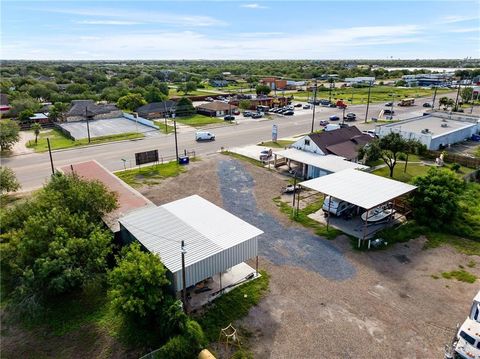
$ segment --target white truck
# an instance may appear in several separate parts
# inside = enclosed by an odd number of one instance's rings
[[[212,141],[215,140],[215,136],[213,133],[206,131],[198,131],[195,133],[195,137],[196,141],[204,141],[208,140]]]

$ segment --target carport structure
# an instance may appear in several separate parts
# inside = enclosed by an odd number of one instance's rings
[[[391,209],[395,208],[395,201],[397,198],[405,195],[416,189],[415,186],[369,173],[353,169],[348,169],[335,173],[299,183],[301,187],[310,189],[324,194],[324,196],[330,196],[357,206],[366,210],[362,236],[358,236],[358,247],[366,239],[368,222],[372,210],[378,207],[385,205]],[[329,224],[330,212],[327,218],[327,227]]]

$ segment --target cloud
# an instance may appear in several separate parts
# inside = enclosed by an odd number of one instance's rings
[[[94,25],[132,25],[143,24],[140,22],[129,21],[117,20],[83,20],[79,21],[75,21],[75,23],[79,24]]]
[[[242,4],[241,6],[242,8],[257,9],[266,9],[269,7],[262,5],[261,5],[257,3],[253,3],[249,4]]]
[[[480,32],[480,28],[476,27],[478,28],[464,28],[452,29],[448,30],[448,32],[459,33],[477,32]],[[478,42],[478,39],[477,40]]]
[[[450,16],[446,16],[441,19],[440,22],[441,23],[447,24],[448,23],[453,23],[464,22],[474,20],[479,20],[479,16],[466,16],[456,15],[452,15]]]

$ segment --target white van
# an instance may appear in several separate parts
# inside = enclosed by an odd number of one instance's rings
[[[324,131],[330,131],[338,129],[339,129],[342,127],[338,124],[327,124],[324,129]]]
[[[206,131],[198,131],[195,133],[195,137],[196,141],[210,140],[211,141],[215,140],[215,136],[213,133]]]
[[[324,201],[322,208],[324,212],[328,213],[329,212],[334,215],[337,216],[341,216],[345,211],[353,209],[356,206],[352,204],[333,197],[330,203],[330,196],[327,196]]]

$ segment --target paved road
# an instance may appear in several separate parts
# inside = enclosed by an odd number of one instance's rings
[[[178,135],[178,145],[180,152],[184,149],[195,150],[198,155],[206,155],[218,151],[221,147],[230,148],[256,143],[271,138],[272,125],[277,123],[279,131],[278,138],[310,132],[312,117],[312,110],[300,110],[293,116],[274,116],[273,120],[254,121],[238,119],[238,125],[225,126],[212,129],[216,136],[216,141],[199,143],[194,140],[195,129],[183,127]],[[123,163],[121,159],[127,159],[127,164],[134,163],[134,153],[154,149],[158,149],[161,156],[170,156],[175,154],[174,135],[155,134],[138,140],[115,142],[99,145],[53,151],[53,164],[57,167],[94,159],[112,171],[123,169]],[[10,167],[14,170],[24,190],[30,190],[40,187],[49,176],[51,172],[48,153],[32,153],[2,159],[2,165]],[[353,105],[348,108],[348,112],[356,112],[358,120],[354,123],[362,130],[375,127],[374,123],[365,124],[361,121],[365,118],[366,105]],[[315,117],[315,129],[319,129],[319,121],[327,119],[330,115],[335,114],[342,116],[342,110],[317,106]],[[399,118],[405,118],[423,113],[422,103],[429,99],[417,99],[419,105],[408,108],[395,108]],[[383,108],[383,104],[371,104],[368,117],[376,117]]]

